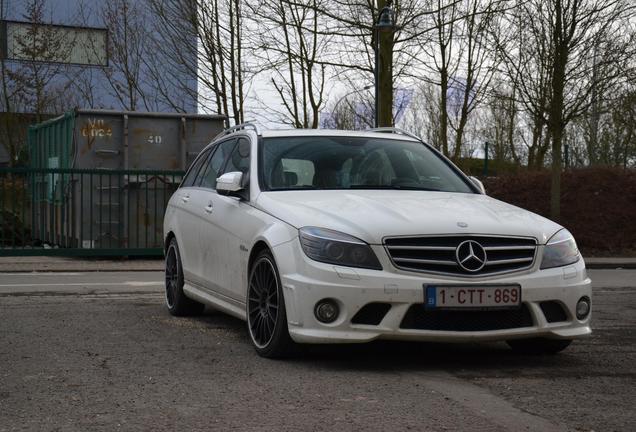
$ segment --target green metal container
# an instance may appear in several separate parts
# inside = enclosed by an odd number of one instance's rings
[[[178,186],[183,173],[201,150],[224,128],[224,116],[156,113],[122,112],[99,110],[76,110],[29,128],[28,142],[31,166],[30,189],[33,226],[33,238],[53,247],[73,248],[111,251],[121,249],[124,255],[127,250],[148,251],[161,248],[163,215],[167,201]]]
[[[30,127],[28,138],[31,168],[124,169],[175,170],[186,170],[196,155],[219,133],[224,129],[225,117],[216,115],[206,115],[171,113],[154,113],[96,110],[75,110],[58,117]]]

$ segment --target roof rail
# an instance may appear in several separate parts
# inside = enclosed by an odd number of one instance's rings
[[[367,131],[372,132],[387,133],[391,133],[403,135],[413,138],[419,141],[423,140],[418,136],[412,133],[399,128],[393,127],[378,127],[380,128],[375,128],[367,129]]]
[[[240,130],[251,129],[255,131],[257,135],[261,134],[259,127],[254,123],[248,122],[238,124],[224,130],[220,133],[214,137],[213,141],[222,136],[231,134]]]

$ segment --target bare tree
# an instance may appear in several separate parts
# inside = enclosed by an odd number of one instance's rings
[[[26,125],[30,122],[40,122],[46,117],[67,109],[75,102],[70,87],[70,83],[64,76],[71,50],[70,37],[51,24],[51,20],[46,17],[46,0],[30,0],[25,7],[25,12],[22,17],[26,24],[20,24],[12,32],[9,56],[13,61],[1,60],[0,67],[2,73],[1,84],[2,99],[0,103],[3,113],[0,135],[12,165],[17,162],[26,140]],[[0,7],[3,18],[6,12],[7,4],[2,0]]]
[[[2,92],[2,128],[0,132],[0,137],[8,155],[10,166],[13,166],[17,158],[17,154],[19,150],[18,132],[16,129],[15,112],[16,108],[16,94],[20,91],[16,87],[14,82],[10,79],[7,64],[4,56],[0,56],[0,65]],[[7,5],[5,0],[0,0],[0,19],[4,19],[6,15],[6,9]]]
[[[185,72],[182,76],[195,76],[197,82],[183,81],[175,82],[183,91],[193,93],[204,107],[213,106],[215,111],[226,116],[236,124],[244,121],[246,89],[249,79],[244,60],[244,23],[243,0],[149,0],[158,24],[158,50],[173,58],[178,69]],[[178,74],[172,74],[175,79]]]
[[[428,143],[432,145],[439,150],[441,147],[439,130],[440,112],[440,106],[439,89],[436,84],[428,82],[421,82],[417,87],[410,106],[401,124],[401,127],[421,137]]]
[[[439,88],[438,94],[439,102],[439,141],[441,151],[456,160],[460,157],[465,130],[471,114],[477,108],[489,86],[496,69],[498,58],[490,39],[490,35],[502,12],[506,10],[509,3],[505,0],[464,0],[451,2],[450,5],[438,0],[435,9],[430,18],[432,31],[421,35],[421,67],[425,79],[434,82]],[[451,128],[454,134],[453,144],[451,148],[449,134]]]
[[[551,51],[554,61],[551,77],[551,89],[549,98],[547,128],[551,140],[552,158],[551,215],[558,220],[560,213],[562,140],[564,131],[568,123],[585,111],[590,104],[590,96],[594,89],[611,87],[620,75],[623,64],[631,57],[624,57],[634,52],[633,45],[622,44],[629,41],[617,39],[621,23],[626,19],[633,15],[635,6],[630,1],[612,0],[553,0],[545,10],[545,18],[549,20]],[[590,58],[590,52],[610,46],[612,50],[604,50],[602,64]],[[592,79],[584,80],[590,75]]]
[[[17,84],[19,98],[23,98],[23,104],[30,107],[35,116],[37,122],[41,122],[43,113],[49,112],[48,107],[54,104],[57,98],[68,88],[68,84],[59,79],[64,66],[62,62],[69,57],[70,47],[65,43],[64,36],[45,20],[46,0],[30,0],[26,6],[26,12],[23,18],[29,23],[25,31],[16,35],[14,39],[14,48],[20,59],[20,66],[16,68],[6,68],[5,72],[10,80]]]
[[[586,142],[579,151],[585,155],[589,164],[600,164],[627,168],[636,154],[636,87],[627,84],[625,87],[615,90],[614,94],[607,103],[596,102],[597,106],[593,103],[590,108],[590,113],[577,121],[568,131],[569,134],[578,134],[581,141]],[[570,146],[571,150],[576,146]]]
[[[517,130],[518,118],[518,110],[516,102],[514,98],[514,86],[511,90],[503,83],[499,81],[497,90],[495,88],[484,103],[487,109],[485,115],[483,132],[484,136],[484,140],[489,142],[495,160],[500,162],[508,160],[512,160],[519,165],[520,159],[515,138]]]
[[[542,139],[549,140],[552,160],[551,215],[557,220],[560,215],[560,207],[562,156],[564,133],[568,124],[586,112],[595,99],[592,94],[604,92],[620,83],[625,76],[625,68],[634,51],[633,36],[626,35],[624,29],[629,27],[629,21],[634,15],[635,5],[628,0],[528,0],[517,5],[514,12],[512,38],[513,44],[501,47],[501,53],[506,59],[507,70],[519,89],[520,99],[533,118],[533,143],[530,150],[537,148],[536,154],[529,154],[529,164],[534,157],[542,159],[546,148],[535,144]]]
[[[107,0],[103,5],[101,13],[104,25],[108,28],[109,36],[108,53],[109,65],[102,67],[109,89],[109,94],[118,101],[124,109],[134,111],[140,109],[150,111],[155,108],[154,102],[150,96],[146,87],[146,70],[144,66],[144,57],[149,54],[144,48],[149,41],[148,22],[140,4],[130,0]]]
[[[280,121],[298,128],[318,128],[320,112],[325,103],[326,65],[319,62],[332,40],[328,35],[318,35],[322,25],[318,11],[319,0],[311,0],[304,6],[298,3],[290,3],[284,0],[264,0],[250,7],[253,25],[258,25],[258,31],[253,32],[252,51],[262,70],[270,75],[270,81],[283,108],[276,111]]]

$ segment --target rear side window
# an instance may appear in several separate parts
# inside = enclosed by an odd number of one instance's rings
[[[207,160],[212,149],[207,149],[199,155],[199,156],[191,166],[184,178],[182,182],[180,187],[191,187],[194,185],[197,175],[205,161]]]
[[[215,152],[209,160],[208,164],[202,169],[196,184],[201,187],[211,189],[216,189],[216,180],[221,173],[220,172],[225,162],[235,146],[236,142],[235,138],[230,140],[217,144]]]

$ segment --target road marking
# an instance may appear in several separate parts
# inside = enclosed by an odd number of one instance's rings
[[[451,399],[462,405],[477,415],[507,430],[515,431],[520,430],[528,432],[562,432],[568,430],[565,426],[515,407],[512,403],[494,394],[488,390],[480,386],[459,378],[449,373],[448,372],[423,373],[426,387]]]
[[[621,287],[619,288],[608,289],[602,290],[595,290],[594,293],[604,293],[623,294],[635,294],[636,292],[635,288],[627,287]]]
[[[79,286],[83,287],[94,286],[120,286],[124,285],[137,287],[148,286],[163,286],[165,282],[161,281],[127,281],[123,282],[101,282],[73,283],[50,283],[28,284],[0,284],[0,288],[25,287],[41,287],[64,286]]]
[[[86,273],[74,272],[49,272],[47,271],[37,272],[22,272],[6,273],[4,272],[0,273],[3,276],[44,276],[44,275],[56,277],[59,276],[75,276],[86,275]]]

